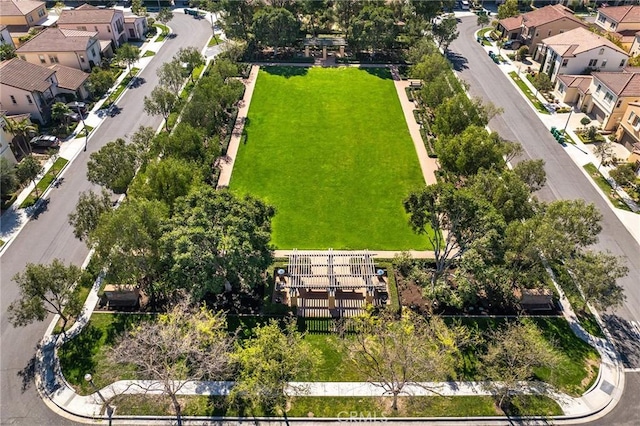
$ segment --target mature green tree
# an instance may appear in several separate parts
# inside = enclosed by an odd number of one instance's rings
[[[36,179],[44,170],[44,169],[40,162],[31,154],[22,159],[22,161],[16,166],[16,176],[20,182],[31,181],[35,187],[36,197],[39,197],[39,192],[36,183]]]
[[[624,264],[624,258],[614,256],[610,253],[587,251],[573,257],[567,264],[568,268],[572,275],[574,280],[581,290],[585,300],[593,305],[599,310],[606,310],[621,306],[625,299],[624,288],[617,284],[617,279],[625,277],[628,273],[628,269]]]
[[[175,108],[179,105],[180,101],[179,97],[169,89],[163,86],[156,86],[152,91],[150,96],[144,96],[144,109],[147,114],[152,115],[159,115],[163,117],[165,125],[165,130],[169,131],[169,123],[168,118]]]
[[[18,187],[18,183],[16,175],[16,171],[15,166],[8,161],[5,157],[0,157],[0,199],[5,200],[3,199],[9,198]]]
[[[370,49],[374,51],[384,49],[390,48],[397,36],[399,31],[394,18],[393,13],[388,7],[380,6],[365,6],[351,22],[347,42],[357,50]]]
[[[90,182],[103,186],[111,190],[117,194],[125,193],[129,184],[134,177],[138,164],[136,149],[133,145],[125,143],[124,139],[118,138],[117,140],[109,142],[98,151],[91,154],[87,167],[87,177]]]
[[[81,313],[83,301],[79,297],[79,293],[73,291],[74,285],[81,277],[82,271],[74,265],[65,266],[61,260],[55,258],[50,265],[27,263],[24,272],[16,274],[12,279],[18,284],[20,291],[19,299],[11,303],[8,309],[9,322],[15,327],[28,325],[36,321],[43,321],[51,314],[58,314],[63,322],[61,328],[64,332],[69,321],[75,318]]]
[[[442,49],[446,53],[450,44],[458,37],[459,33],[457,30],[457,18],[452,14],[450,14],[433,24],[432,29],[432,33],[434,38]]]
[[[498,6],[498,12],[497,17],[499,20],[519,15],[518,0],[506,0],[504,3]]]
[[[513,169],[515,173],[519,176],[522,181],[526,183],[531,192],[539,191],[545,184],[546,180],[546,173],[544,167],[544,160],[539,159],[537,160],[524,160],[517,163]]]
[[[172,60],[164,63],[158,68],[156,72],[159,78],[160,84],[165,86],[175,94],[179,94],[182,86],[185,80],[185,71],[180,60],[176,58]]]
[[[258,10],[253,17],[252,30],[258,43],[265,46],[269,46],[273,47],[275,56],[277,56],[279,46],[291,46],[295,41],[299,34],[300,28],[300,24],[292,13],[288,10],[284,8],[278,8],[271,7]]]
[[[408,62],[415,64],[410,69],[410,73],[413,78],[423,78],[423,75],[415,75],[414,70],[425,56],[434,55],[438,55],[441,59],[445,59],[445,64],[448,65],[442,69],[450,69],[450,66],[444,57],[440,55],[436,45],[435,44],[432,37],[428,35],[429,36],[420,36],[418,40],[409,47],[408,56],[407,55]],[[422,66],[427,66],[431,64],[431,61],[425,60],[425,64]],[[424,81],[429,81],[432,79],[428,79]]]
[[[349,320],[355,330],[354,334],[345,339],[353,369],[362,373],[368,382],[383,389],[385,394],[393,395],[392,410],[397,411],[397,397],[409,385],[421,385],[421,382],[440,382],[454,374],[452,356],[457,352],[455,331],[448,327],[441,318],[434,316],[427,319],[408,310],[398,320],[386,310],[380,315],[369,315]]]
[[[153,155],[152,148],[154,139],[156,136],[156,131],[151,127],[140,126],[136,132],[131,136],[130,141],[131,145],[135,148],[136,156],[140,164],[144,167],[149,162]]]
[[[482,27],[486,27],[491,22],[490,17],[485,13],[481,13],[483,14],[479,14],[477,18],[477,26]]]
[[[1,43],[3,44],[0,44],[0,61],[8,60],[16,57],[15,48],[12,44],[5,43]]]
[[[179,197],[187,195],[193,187],[202,184],[202,179],[198,169],[191,163],[179,158],[166,157],[157,162],[150,163],[144,172],[138,174],[132,183],[128,192],[129,197],[134,198],[143,198],[162,201],[171,209],[175,200]]]
[[[173,19],[173,14],[170,8],[161,8],[156,17],[156,20],[161,23],[166,25],[167,23]]]
[[[147,16],[147,11],[146,7],[144,7],[142,0],[132,0],[131,3],[131,9],[134,14],[140,16]]]
[[[51,109],[51,115],[52,119],[62,123],[67,123],[68,119],[68,114],[71,114],[73,111],[63,102],[55,102]]]
[[[425,80],[425,83],[420,91],[420,95],[424,103],[431,108],[435,108],[446,100],[464,91],[465,87],[451,72],[446,72],[446,71],[436,76],[433,80]]]
[[[138,199],[133,199],[122,203],[120,207],[101,216],[95,229],[89,235],[89,243],[94,248],[97,261],[107,269],[107,279],[111,282],[119,284],[138,284],[153,301],[164,298],[164,291],[156,281],[160,273],[159,266],[161,251],[160,240],[163,234],[163,225],[168,216],[168,209],[161,201]]]
[[[98,225],[101,215],[112,210],[112,204],[110,194],[104,188],[100,194],[96,194],[92,190],[80,193],[79,199],[76,205],[76,210],[68,215],[68,222],[74,229],[74,236],[82,241],[88,241],[89,234],[94,231]]]
[[[447,183],[438,183],[412,193],[403,202],[405,210],[410,216],[408,221],[414,231],[425,235],[433,248],[435,260],[435,269],[431,281],[433,289],[437,280],[468,250],[478,245],[495,245],[502,232],[504,221],[490,204],[469,190],[460,190]]]
[[[365,5],[365,2],[357,0],[342,0],[334,3],[335,14],[339,25],[345,34],[345,38],[349,39],[351,36],[350,30],[352,22]]]
[[[255,336],[244,341],[233,355],[233,359],[238,368],[238,375],[234,386],[231,391],[230,398],[238,405],[250,408],[251,410],[269,413],[285,412],[289,396],[286,390],[290,388],[289,383],[297,378],[300,373],[312,371],[319,359],[320,354],[306,342],[302,333],[298,332],[295,320],[289,320],[283,328],[273,319],[268,323],[253,329]],[[298,391],[302,392],[305,390],[299,387]]]
[[[478,173],[471,177],[467,185],[470,190],[490,202],[494,207],[502,216],[507,223],[517,220],[524,220],[532,217],[534,213],[534,206],[529,201],[531,194],[529,187],[519,177],[514,171],[503,168],[497,169],[485,169],[478,170]]]
[[[251,0],[222,0],[220,4],[223,12],[223,25],[225,34],[230,38],[235,39],[248,40],[252,25],[253,16],[258,6],[258,2]]]
[[[635,168],[634,164],[630,163],[624,163],[609,171],[610,177],[619,185],[624,187],[629,186],[634,186],[637,179],[637,176],[635,172]]]
[[[10,143],[14,149],[16,155],[21,154],[22,158],[28,156],[31,152],[31,146],[28,141],[37,133],[37,126],[32,123],[28,117],[18,121],[8,117],[5,121],[5,131],[14,136],[14,137]]]
[[[436,79],[441,75],[450,74],[453,78],[453,74],[451,71],[451,65],[439,52],[435,51],[435,52],[427,54],[417,58],[419,62],[410,68],[410,75],[414,78],[421,79],[427,84]],[[431,43],[427,43],[427,45],[431,45]],[[418,52],[415,53],[417,56]]]
[[[434,113],[435,117],[434,123],[432,127],[435,133],[439,136],[453,135],[461,133],[468,127],[472,125],[483,127],[487,125],[491,118],[502,111],[491,104],[484,104],[478,99],[469,99],[466,93],[460,93],[448,99],[435,109]]]
[[[125,64],[130,72],[132,66],[141,58],[141,53],[139,48],[129,43],[125,43],[118,48],[115,53],[115,60],[121,64]]]
[[[161,392],[170,398],[177,418],[177,425],[182,425],[182,403],[178,396],[183,388],[194,381],[227,379],[230,369],[230,362],[233,349],[233,339],[227,331],[227,323],[224,314],[220,313],[215,314],[204,307],[198,308],[190,308],[184,303],[179,303],[169,313],[160,315],[157,321],[143,321],[135,328],[125,333],[108,353],[109,360],[117,365],[135,370],[138,378],[161,384]],[[158,388],[154,385],[150,385],[154,389]]]
[[[272,253],[270,244],[271,220],[275,213],[274,209],[261,201],[248,196],[241,199],[226,191],[216,191],[206,185],[177,200],[174,206],[174,213],[168,225],[169,230],[162,238],[165,249],[165,262],[168,273],[168,281],[176,288],[186,288],[197,301],[210,294],[218,294],[229,289],[242,289],[253,288],[263,284],[263,271],[272,263]]]
[[[192,83],[194,82],[193,71],[198,67],[205,64],[205,59],[198,49],[194,47],[189,47],[185,48],[180,48],[178,52],[175,57],[182,63],[186,64],[186,70]]]
[[[443,170],[455,176],[454,180],[471,176],[477,174],[480,169],[504,168],[505,164],[503,158],[505,143],[497,132],[489,133],[485,128],[474,125],[470,125],[459,134],[444,135],[439,138],[436,144],[436,150],[439,162]]]
[[[331,2],[324,0],[301,0],[300,4],[302,13],[304,16],[303,24],[306,31],[314,37],[316,37],[318,32],[319,27],[323,27],[333,21]]]
[[[543,72],[538,72],[533,79],[532,84],[538,91],[543,92],[547,92],[553,89],[553,83],[550,79],[549,75]]]
[[[175,128],[172,134],[160,134],[154,140],[155,150],[161,155],[167,157],[173,157],[195,162],[201,162],[207,157],[207,146],[208,140],[202,130],[194,127],[185,122],[181,122]]]
[[[112,71],[107,69],[104,69],[100,67],[94,67],[91,72],[89,76],[89,89],[95,97],[100,97],[108,91],[114,85],[116,80]]]
[[[485,382],[486,386],[497,392],[499,399],[498,405],[502,408],[504,402],[508,400],[513,391],[518,389],[520,382],[535,378],[534,368],[552,368],[558,364],[558,356],[549,344],[544,339],[540,331],[533,322],[527,321],[518,322],[514,321],[508,323],[491,333],[487,352],[481,356],[481,360],[485,375],[490,382]],[[502,386],[496,386],[493,382],[499,382]]]
[[[415,10],[415,13],[423,18],[425,22],[428,22],[441,13],[446,9],[451,9],[456,5],[456,0],[436,0],[432,1],[414,0],[410,0],[410,2],[413,6]]]

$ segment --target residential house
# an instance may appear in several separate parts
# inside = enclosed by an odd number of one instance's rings
[[[616,133],[616,140],[627,148],[630,152],[640,151],[640,102],[630,102],[625,112],[622,117]]]
[[[599,8],[595,24],[604,30],[613,34],[619,40],[627,51],[631,50],[637,32],[640,31],[640,6],[610,6]]]
[[[85,31],[95,31],[99,40],[111,43],[114,50],[121,45],[128,41],[128,36],[125,30],[125,21],[123,11],[118,9],[102,9],[86,4],[84,4],[73,10],[63,10],[57,22],[58,28]]]
[[[88,98],[90,94],[87,86],[89,77],[90,74],[80,70],[59,64],[49,65],[48,68],[54,70],[58,81],[57,88],[58,94],[67,94],[75,100],[83,100]]]
[[[10,146],[10,142],[13,140],[14,136],[6,130],[7,128],[6,119],[6,111],[0,111],[0,157],[4,158],[11,164],[16,164],[17,161],[13,152]]]
[[[577,28],[570,31],[544,39],[538,52],[538,59],[541,63],[540,70],[548,74],[551,80],[555,81],[557,75],[562,74],[576,75],[581,74],[587,74],[592,71],[614,72],[623,70],[626,65],[629,55],[622,49],[606,38],[598,35],[584,28]]]
[[[6,25],[0,25],[0,45],[8,44],[14,47],[15,49],[15,45],[11,37],[11,35]]]
[[[497,29],[501,33],[503,38],[507,38],[511,40],[519,39],[523,44],[528,46],[532,55],[534,55],[540,42],[545,38],[559,34],[578,28],[586,28],[587,24],[575,16],[571,10],[564,6],[559,4],[550,5],[513,17],[500,20]]]
[[[0,0],[0,25],[6,25],[15,46],[19,44],[21,38],[28,35],[30,30],[42,24],[47,21],[48,12],[43,1],[31,0]]]
[[[575,104],[580,108],[584,105],[588,105],[591,100],[591,92],[590,90],[593,79],[592,75],[558,75],[555,87],[555,98],[559,99],[561,103],[570,104]]]
[[[593,115],[598,121],[602,122],[602,129],[606,131],[614,130],[621,122],[627,108],[630,103],[635,103],[640,102],[640,68],[627,68],[622,72],[612,73],[608,72],[594,73],[591,87],[592,97],[590,104],[586,108],[587,112]]]
[[[60,64],[85,71],[91,71],[93,66],[100,64],[101,58],[101,48],[96,32],[74,30],[55,28],[48,28],[18,48],[15,53],[23,60],[39,65]]]
[[[0,109],[5,110],[10,115],[30,113],[31,119],[45,124],[50,118],[50,108],[55,100],[58,83],[55,70],[44,67],[24,61],[18,58],[14,58],[0,63]]]
[[[125,18],[125,29],[127,36],[129,40],[144,40],[148,28],[147,19],[143,17],[135,15],[126,15]]]
[[[0,0],[0,24],[8,26],[10,31],[16,30],[26,32],[29,28],[37,25],[42,21],[46,20],[48,13],[44,1],[30,0]]]

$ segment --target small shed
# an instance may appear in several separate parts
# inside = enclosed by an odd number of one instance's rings
[[[538,288],[534,289],[523,289],[520,300],[520,306],[526,311],[550,311],[554,310],[553,298],[553,294],[549,288]]]
[[[104,296],[106,300],[107,307],[116,309],[121,308],[134,308],[140,305],[141,292],[139,288],[132,285],[114,285],[110,284],[105,286],[104,291]]]

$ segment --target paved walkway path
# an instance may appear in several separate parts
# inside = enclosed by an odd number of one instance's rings
[[[248,78],[242,82],[245,84],[245,92],[239,108],[237,117],[227,151],[226,156],[220,159],[219,166],[221,170],[217,186],[218,189],[228,187],[230,182],[231,176],[238,151],[249,109],[260,66],[253,65]]]

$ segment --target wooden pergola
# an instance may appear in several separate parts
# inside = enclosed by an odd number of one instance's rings
[[[387,293],[387,285],[385,271],[376,269],[374,262],[374,254],[367,251],[335,251],[331,249],[326,251],[302,251],[294,250],[289,254],[287,267],[278,271],[278,278],[281,290],[288,292],[288,296],[291,306],[297,306],[300,293],[325,291],[329,309],[336,309],[335,295],[337,291],[346,292],[362,292],[365,296],[367,303],[371,303],[377,292]]]

